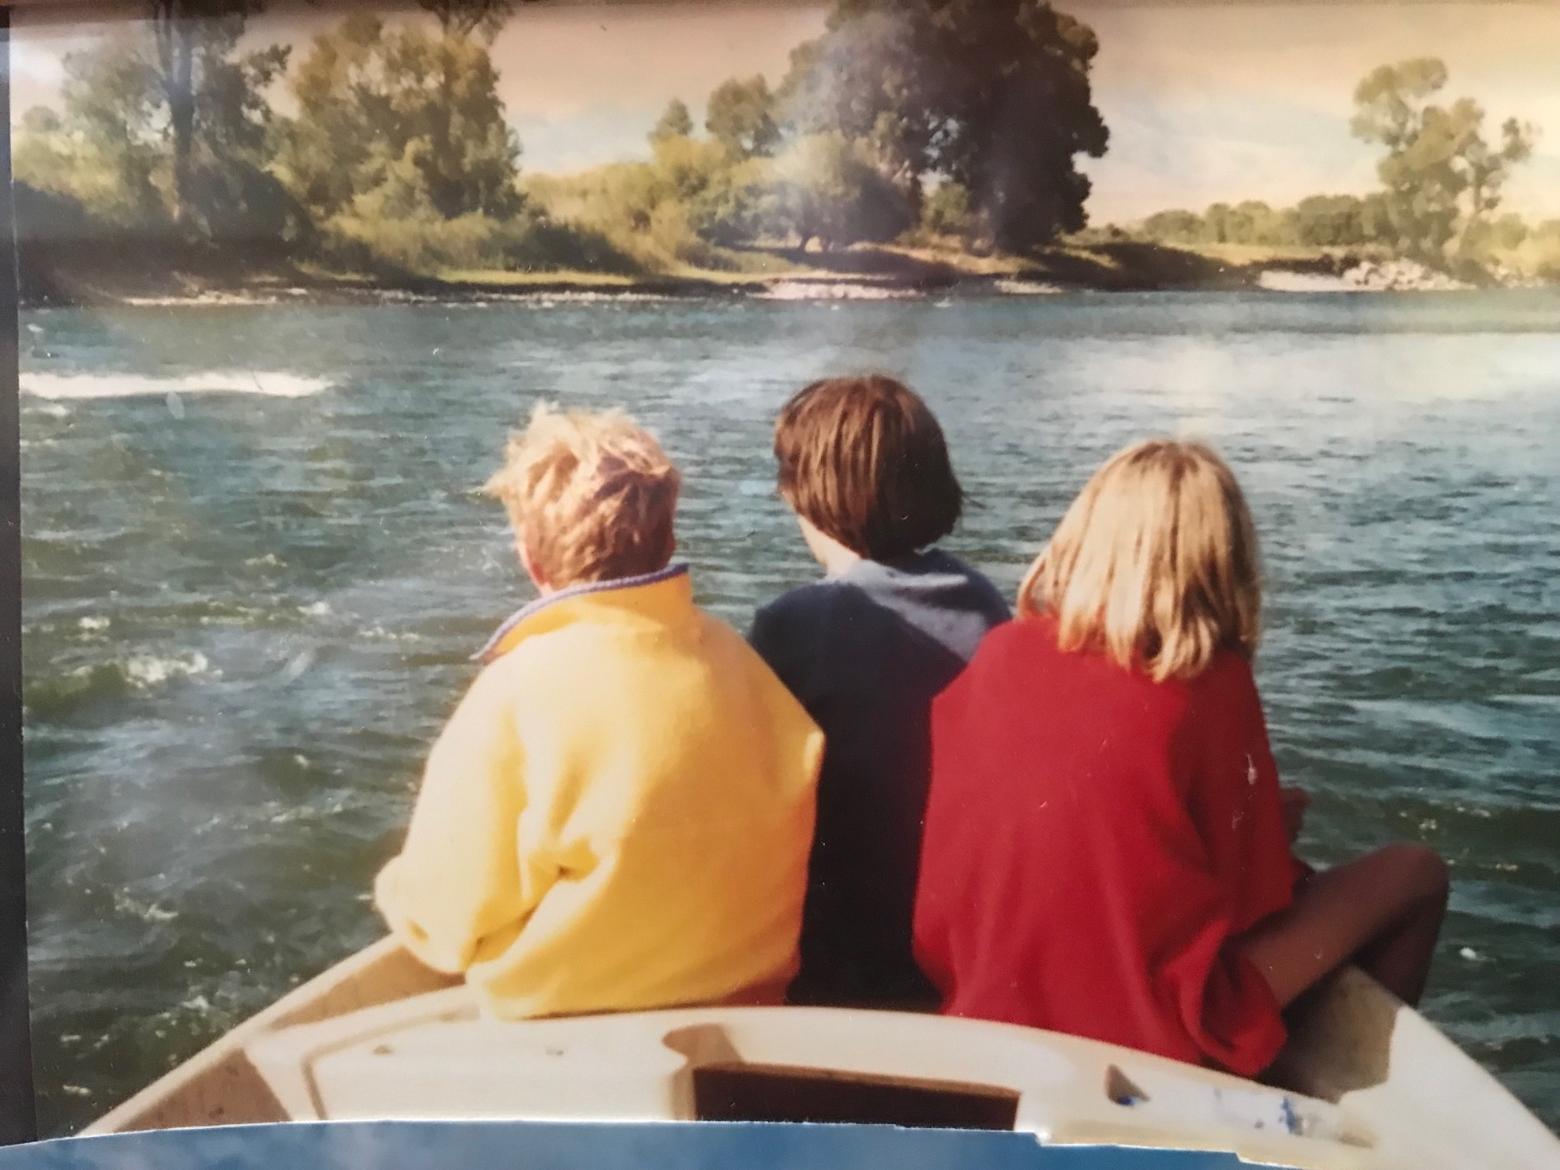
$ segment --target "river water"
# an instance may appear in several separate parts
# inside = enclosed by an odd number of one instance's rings
[[[47,310],[23,314],[24,663],[33,1013],[41,1124],[49,1134],[74,1130],[296,983],[378,935],[366,890],[399,841],[425,749],[473,671],[466,657],[528,592],[518,579],[500,509],[473,490],[496,465],[505,433],[540,396],[580,405],[624,404],[660,434],[687,475],[679,532],[701,602],[739,626],[757,604],[814,572],[773,488],[769,422],[786,395],[815,376],[873,368],[905,376],[939,412],[975,506],[949,546],[1011,589],[1090,469],[1116,446],[1154,431],[1207,437],[1229,456],[1249,492],[1263,540],[1270,604],[1259,673],[1281,769],[1316,795],[1302,849],[1323,863],[1396,837],[1428,841],[1450,857],[1456,889],[1426,1012],[1552,1124],[1560,1124],[1560,784],[1560,294],[1081,295],[817,304],[745,300]]]

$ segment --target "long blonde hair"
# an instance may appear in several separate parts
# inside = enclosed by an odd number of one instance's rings
[[[1017,605],[1021,618],[1049,614],[1058,621],[1061,649],[1100,651],[1125,668],[1141,668],[1157,681],[1200,674],[1220,649],[1232,648],[1252,656],[1259,640],[1261,596],[1257,541],[1248,507],[1231,470],[1211,449],[1201,443],[1156,439],[1133,444],[1110,458],[1086,484],[1020,586]]]

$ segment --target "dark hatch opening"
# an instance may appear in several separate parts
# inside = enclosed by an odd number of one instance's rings
[[[973,1084],[826,1072],[789,1066],[724,1062],[701,1065],[693,1070],[696,1118],[711,1121],[885,1124],[909,1127],[993,1130],[1012,1130],[1016,1121],[1018,1093],[1000,1088]]]

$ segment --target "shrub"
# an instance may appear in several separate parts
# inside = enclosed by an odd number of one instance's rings
[[[433,275],[453,269],[495,269],[512,271],[563,268],[616,272],[633,270],[634,264],[598,232],[555,222],[533,211],[502,219],[476,212],[446,220],[434,214],[372,219],[355,213],[338,214],[325,224],[325,248],[331,259],[355,268],[390,267],[411,273]]]
[[[928,194],[923,203],[920,226],[922,231],[930,235],[969,240],[977,231],[977,218],[972,209],[968,189],[955,181],[944,181]]]
[[[837,132],[826,132],[800,137],[775,163],[779,225],[796,237],[804,248],[814,239],[826,250],[859,242],[877,242],[895,238],[912,226],[909,206],[904,194],[866,158],[864,147]]]
[[[1560,284],[1560,219],[1552,219],[1539,224],[1529,231],[1521,243],[1512,254],[1513,265],[1520,274]]]

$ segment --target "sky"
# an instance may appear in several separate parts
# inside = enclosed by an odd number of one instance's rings
[[[1354,84],[1376,65],[1421,55],[1440,56],[1451,73],[1446,96],[1473,96],[1487,108],[1489,132],[1513,114],[1540,128],[1539,149],[1508,186],[1506,208],[1544,219],[1560,215],[1560,3],[1530,2],[1132,5],[1094,0],[1062,5],[1095,27],[1102,48],[1093,69],[1094,97],[1112,136],[1105,158],[1079,160],[1095,184],[1088,211],[1094,223],[1128,222],[1158,210],[1258,197],[1279,206],[1311,194],[1373,190],[1378,149],[1352,139],[1348,127]],[[502,97],[523,145],[523,169],[562,173],[646,153],[645,134],[672,96],[683,98],[701,122],[704,98],[722,79],[759,73],[778,84],[793,46],[822,31],[826,8],[805,2],[686,2],[525,5],[493,44]],[[61,54],[81,43],[67,26],[22,23],[13,49],[14,110],[54,99]],[[249,42],[306,41],[335,18],[315,11],[255,21]]]

